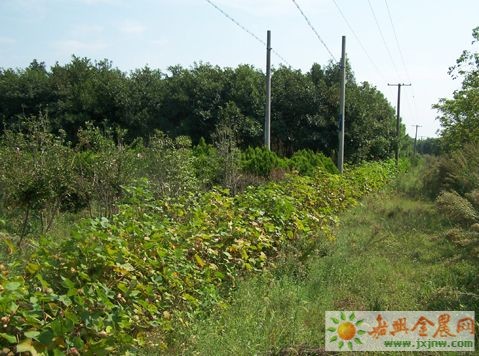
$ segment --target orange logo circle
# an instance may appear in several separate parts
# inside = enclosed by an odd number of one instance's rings
[[[350,322],[345,322],[340,325],[339,324],[338,331],[337,331],[340,338],[344,340],[351,340],[356,334],[356,328],[354,324]]]

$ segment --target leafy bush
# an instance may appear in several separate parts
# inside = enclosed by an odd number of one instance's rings
[[[285,160],[281,158],[274,152],[263,147],[248,147],[242,154],[242,161],[241,163],[243,171],[253,174],[267,178],[269,177],[273,170],[279,168],[286,168],[286,164]]]
[[[440,212],[449,219],[453,222],[467,226],[469,226],[474,223],[478,221],[479,215],[472,205],[468,200],[464,198],[454,191],[450,192],[444,191],[437,197],[436,201],[436,205]]]
[[[159,196],[177,196],[190,191],[196,191],[199,187],[199,182],[196,176],[195,165],[195,158],[193,154],[191,140],[185,136],[179,136],[174,139],[167,136],[159,130],[150,139],[149,145],[144,151],[144,165],[143,174],[149,179],[156,188],[156,191]]]
[[[297,171],[300,175],[313,176],[316,170],[320,169],[326,172],[333,173],[339,173],[333,161],[321,153],[316,153],[311,150],[306,149],[295,152],[291,158],[281,158],[273,152],[263,147],[259,147],[253,148],[249,147],[242,155],[242,167],[244,171],[264,177],[269,177],[275,169],[288,169]]]
[[[23,276],[4,269],[0,273],[0,312],[4,326],[0,334],[0,344],[18,352],[32,346],[36,351],[59,350],[73,354],[78,351],[89,353],[116,352],[120,346],[129,347],[146,342],[145,332],[152,328],[162,331],[166,343],[168,332],[178,323],[187,323],[194,314],[206,311],[214,304],[221,303],[219,288],[226,283],[234,283],[241,271],[259,270],[265,267],[283,246],[292,240],[331,237],[331,228],[336,224],[338,211],[353,204],[364,194],[371,190],[381,188],[395,173],[394,162],[370,164],[356,169],[349,169],[345,175],[336,175],[319,171],[312,177],[289,175],[281,183],[271,182],[258,187],[250,187],[244,193],[231,197],[228,190],[213,190],[205,193],[187,194],[156,200],[149,182],[142,179],[127,189],[127,200],[111,218],[86,219],[76,227],[70,237],[62,241],[55,241],[47,237],[40,240],[38,249],[28,261]]]
[[[219,183],[219,162],[218,153],[214,146],[207,144],[203,137],[201,138],[197,146],[193,147],[193,154],[195,158],[194,165],[196,176],[201,186],[205,189],[210,189],[215,183]]]
[[[75,182],[76,186],[75,197],[71,200],[75,205],[84,202],[84,206],[88,206],[91,216],[103,216],[110,217],[117,209],[116,205],[122,196],[121,185],[128,185],[139,173],[139,156],[135,149],[136,141],[127,146],[121,142],[125,133],[120,131],[115,132],[117,143],[114,138],[114,133],[109,130],[103,131],[88,122],[85,128],[80,129],[77,134],[78,142],[76,147],[75,164],[76,173]],[[83,203],[77,210],[83,207]]]
[[[13,229],[23,238],[35,225],[41,233],[49,230],[61,209],[67,209],[64,202],[75,193],[74,155],[63,135],[56,136],[50,133],[46,125],[46,119],[42,116],[25,119],[22,131],[5,131],[0,144],[0,184],[5,212],[14,225]]]
[[[312,176],[314,172],[318,168],[330,173],[338,173],[337,168],[330,158],[325,156],[321,153],[316,153],[312,151],[307,149],[303,149],[298,151],[293,154],[288,163],[290,168],[297,170],[300,174],[305,175]]]

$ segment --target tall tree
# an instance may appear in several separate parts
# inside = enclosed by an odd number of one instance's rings
[[[439,111],[438,119],[442,127],[442,139],[445,150],[452,150],[457,149],[470,142],[479,143],[479,26],[472,31],[473,40],[472,42],[473,50],[464,50],[460,57],[457,59],[456,64],[449,69],[449,73],[453,79],[462,79],[462,84],[459,90],[454,91],[452,99],[443,98],[436,104],[432,107]]]

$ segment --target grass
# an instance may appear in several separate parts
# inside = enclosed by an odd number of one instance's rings
[[[277,355],[316,354],[322,352],[324,345],[324,315],[326,310],[479,310],[478,278],[479,274],[478,258],[468,256],[468,251],[446,238],[451,224],[441,217],[432,203],[418,198],[417,189],[412,189],[415,177],[405,176],[402,182],[389,190],[370,196],[360,205],[343,214],[334,242],[318,241],[313,247],[309,246],[310,255],[298,259],[300,247],[279,258],[277,268],[241,282],[232,296],[230,306],[213,311],[207,319],[197,321],[187,329],[178,330],[175,335],[175,343],[168,351],[172,354],[225,355],[239,354],[243,355],[266,354]],[[413,191],[413,196],[403,193]]]

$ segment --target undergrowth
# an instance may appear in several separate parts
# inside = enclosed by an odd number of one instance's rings
[[[337,238],[333,241],[318,240],[313,246],[307,245],[308,254],[304,259],[300,258],[304,249],[304,245],[283,254],[276,268],[240,282],[227,307],[217,308],[208,318],[198,320],[187,329],[176,331],[176,344],[168,350],[170,354],[225,355],[237,354],[306,355],[324,353],[324,316],[326,310],[479,310],[479,297],[477,290],[479,270],[478,257],[467,247],[462,246],[453,240],[465,238],[461,229],[452,230],[451,221],[438,212],[433,201],[418,199],[413,182],[419,182],[417,175],[421,168],[412,169],[410,173],[400,177],[402,184],[394,183],[387,190],[370,195],[358,206],[341,215],[341,223],[334,233]],[[147,353],[153,353],[155,349],[149,349]]]
[[[66,239],[57,240],[46,234],[40,238],[26,264],[18,258],[22,252],[12,248],[11,254],[19,254],[12,264],[2,266],[0,273],[0,313],[4,315],[0,338],[0,345],[19,351],[24,350],[95,353],[113,352],[153,343],[157,349],[168,349],[174,341],[171,331],[190,327],[191,321],[203,317],[215,306],[224,307],[222,288],[234,287],[249,271],[259,271],[274,264],[284,247],[296,242],[308,245],[310,240],[331,238],[338,213],[355,204],[365,194],[382,188],[397,172],[393,162],[366,164],[350,170],[344,175],[330,174],[318,169],[312,178],[289,174],[284,180],[246,189],[243,193],[232,197],[227,190],[215,189],[208,192],[156,199],[147,180],[140,180],[126,189],[127,198],[111,218],[84,219]],[[152,329],[157,331],[155,339],[148,336]]]

